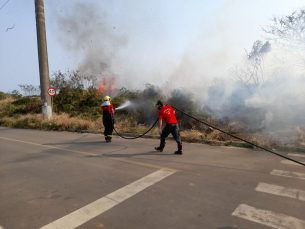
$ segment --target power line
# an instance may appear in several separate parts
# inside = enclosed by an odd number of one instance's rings
[[[2,6],[1,5],[0,11],[7,3],[11,0],[9,0]]]

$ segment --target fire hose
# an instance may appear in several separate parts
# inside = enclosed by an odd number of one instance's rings
[[[188,114],[173,106],[172,106],[174,109],[191,118],[203,124],[213,128],[234,138],[240,140],[249,144],[256,147],[278,156],[294,162],[299,164],[305,166],[305,164],[296,160],[293,159],[282,155],[275,152],[267,149],[263,147],[257,145],[248,141],[238,137],[220,129],[198,119]],[[114,129],[117,134],[121,137],[125,139],[136,139],[141,137],[148,133],[156,124],[158,121],[158,119],[157,119],[150,129],[143,134],[142,135],[130,138],[127,138],[118,133],[114,127]],[[112,119],[113,121],[113,128],[114,126],[114,119]]]
[[[261,149],[276,155],[299,164],[305,166],[305,164],[296,160],[292,159],[277,153],[260,146],[259,146],[255,144],[238,137],[231,134],[213,126],[196,118],[192,116],[187,114],[179,109],[172,106],[175,109],[185,115],[201,123],[211,127],[230,136],[242,141],[243,141],[249,144]]]
[[[159,119],[159,117],[155,122],[151,127],[151,128],[147,130],[144,134],[134,137],[127,138],[118,133],[114,126],[114,118],[112,118],[113,126],[114,129],[118,136],[119,136],[125,139],[136,139],[141,137],[145,135],[155,126]]]

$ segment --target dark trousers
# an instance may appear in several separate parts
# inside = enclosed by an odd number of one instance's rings
[[[178,124],[166,124],[166,125],[162,131],[161,138],[161,143],[165,143],[165,139],[167,138],[169,134],[173,134],[172,135],[176,142],[181,143],[181,139],[180,137]]]
[[[113,128],[113,123],[111,115],[105,115],[107,116],[103,116],[103,123],[105,130],[104,128],[104,132],[105,140],[110,139],[112,138]]]

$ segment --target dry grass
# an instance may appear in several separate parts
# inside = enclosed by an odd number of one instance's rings
[[[13,102],[17,100],[12,98],[13,97],[8,97],[8,98],[1,100],[0,101],[0,106],[4,104],[8,104]]]
[[[52,120],[43,119],[41,114],[37,114],[17,115],[13,117],[6,117],[0,118],[0,125],[11,127],[32,129],[49,130],[58,130],[62,131],[69,130],[88,130],[103,131],[104,129],[103,122],[101,117],[94,121],[90,118],[72,117],[66,113],[59,114],[54,114]],[[251,134],[249,134],[244,131],[237,132],[236,136],[263,147],[270,148],[274,146],[305,147],[305,128],[304,128],[298,126],[284,130],[275,132],[267,132],[267,131]],[[240,141],[228,135],[216,130],[208,134],[201,130],[181,130],[180,134],[183,141],[192,142],[197,142],[197,139],[201,139],[221,141],[229,142],[232,141],[237,142]],[[120,133],[128,133],[143,134],[151,127],[142,124],[138,124],[133,116],[122,116],[120,117],[116,117],[115,128]],[[11,98],[9,98],[0,101],[0,112],[4,112],[1,109],[5,109],[15,100]],[[156,126],[147,134],[158,136],[158,129]]]
[[[15,99],[14,99],[11,97],[1,100],[0,101],[0,112],[3,112],[7,110],[8,106],[14,106],[10,104],[13,104],[11,103],[17,100]]]
[[[204,139],[205,137],[205,135],[199,131],[197,130],[185,130],[180,132],[181,139],[184,141],[191,142],[197,142],[197,139]]]
[[[121,133],[131,133],[142,134],[146,132],[150,127],[147,126],[142,124],[136,124],[138,123],[134,120],[130,119],[123,119],[120,121],[115,123],[115,127],[118,132]],[[158,135],[158,130],[155,126],[149,133],[151,135]]]
[[[279,141],[281,145],[293,147],[304,147],[305,145],[305,130],[304,126],[303,128],[299,126],[295,126],[288,129],[274,132],[274,134],[275,138]]]
[[[33,114],[21,115],[13,117],[8,117],[0,118],[0,125],[5,126],[11,127],[31,129],[50,130],[58,130],[62,131],[67,130],[88,130],[103,131],[104,129],[102,119],[104,118],[101,117],[94,121],[92,119],[88,118],[70,117],[70,115],[66,113],[62,113],[60,114],[53,114],[53,118],[51,120],[43,119],[41,114]],[[138,124],[134,121],[129,119],[124,119],[119,122],[115,123],[115,127],[118,132],[123,133],[132,133],[141,134],[146,132],[150,128],[144,125]],[[149,134],[156,135],[158,134],[158,130],[154,127]]]
[[[64,114],[54,114],[52,120],[43,119],[41,114],[33,114],[21,115],[17,117],[5,117],[0,119],[0,124],[3,126],[22,128],[30,129],[53,130],[68,130],[72,129],[79,130],[83,129],[87,130],[89,129],[93,129],[94,125],[95,124],[91,121],[73,117],[72,119],[68,114],[62,113]]]

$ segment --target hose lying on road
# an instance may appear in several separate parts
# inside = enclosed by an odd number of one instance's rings
[[[286,159],[292,161],[301,165],[305,166],[305,164],[296,160],[289,158],[280,154],[274,152],[263,147],[257,145],[245,140],[231,134],[213,126],[196,118],[192,116],[187,114],[179,109],[172,106],[174,109],[195,120],[206,125],[211,127],[235,138],[245,142],[256,147],[264,150],[271,153]]]
[[[127,138],[123,136],[117,132],[114,126],[114,119],[112,119],[113,123],[113,127],[115,131],[117,134],[118,135],[123,138],[126,139],[136,139],[141,137],[148,133],[156,124],[158,122],[159,118],[155,121],[155,122],[151,127],[151,128],[147,130],[144,134],[134,137]]]
[[[305,166],[305,164],[303,163],[288,157],[282,155],[274,152],[263,147],[257,145],[248,141],[233,135],[218,128],[211,125],[196,118],[188,114],[173,106],[172,106],[174,109],[191,118],[201,123],[213,128],[230,136],[237,139],[247,143],[251,145],[266,151],[281,157],[299,164]],[[158,122],[158,118],[155,122],[148,131],[147,131],[143,134],[136,137],[127,138],[123,136],[117,132],[114,126],[114,119],[112,119],[115,132],[121,137],[125,139],[136,139],[141,137],[148,133],[156,124]]]

